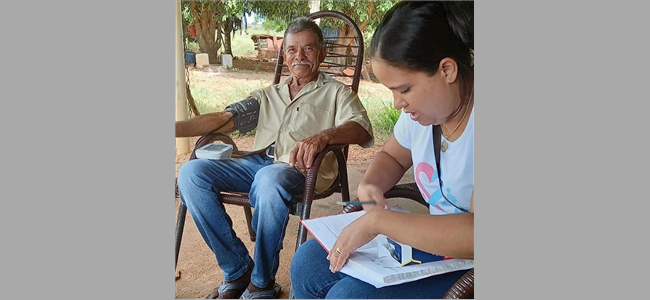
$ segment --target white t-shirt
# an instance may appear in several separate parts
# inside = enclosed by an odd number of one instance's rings
[[[462,212],[447,202],[443,197],[440,191],[434,151],[432,125],[424,126],[415,121],[411,120],[410,115],[402,112],[394,128],[394,135],[399,144],[411,151],[415,181],[423,197],[430,204],[430,214],[434,215],[453,214]],[[459,138],[453,142],[447,141],[448,147],[446,151],[441,153],[440,161],[444,195],[457,206],[469,211],[474,179],[474,109],[472,109],[467,126]],[[440,142],[445,141],[444,135]]]

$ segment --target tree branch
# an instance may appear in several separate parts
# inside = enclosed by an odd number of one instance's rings
[[[194,23],[200,23],[200,17],[196,7],[196,2],[194,1],[190,1],[189,0],[190,10],[192,14],[194,19]]]
[[[369,1],[368,3],[367,12],[368,16],[366,20],[365,20],[358,26],[360,30],[360,31],[365,32],[365,29],[369,22],[369,21],[372,17],[372,15],[374,11],[374,1]]]

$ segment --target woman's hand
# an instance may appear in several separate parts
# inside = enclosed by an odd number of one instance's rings
[[[334,273],[339,271],[345,264],[350,254],[360,247],[366,244],[376,237],[378,233],[373,230],[375,216],[380,210],[375,210],[367,213],[359,218],[343,229],[333,246],[327,258],[330,262],[330,270]]]
[[[384,197],[383,191],[378,187],[374,185],[364,184],[360,184],[357,191],[357,198],[361,201],[369,201],[373,200],[376,201],[376,205],[363,205],[363,209],[367,211],[378,209],[383,209],[387,206],[387,201]]]

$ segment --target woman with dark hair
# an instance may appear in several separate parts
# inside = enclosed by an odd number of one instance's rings
[[[348,299],[377,298],[440,298],[467,270],[445,273],[406,283],[379,288],[340,272],[350,254],[380,234],[423,251],[447,257],[463,259],[474,259],[474,209],[473,201],[474,181],[473,2],[417,2],[405,1],[397,4],[388,12],[378,27],[372,39],[370,53],[373,72],[382,84],[393,92],[395,108],[403,110],[391,136],[382,149],[372,160],[357,192],[358,200],[375,200],[377,205],[364,206],[365,214],[344,229],[329,254],[314,240],[308,241],[298,249],[292,261],[291,270],[292,288],[295,298],[344,298]],[[405,172],[412,167],[420,191],[430,207],[430,214],[407,214],[387,209],[384,193],[399,182]]]

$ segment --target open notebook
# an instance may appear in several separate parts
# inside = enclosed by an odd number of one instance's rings
[[[412,281],[435,275],[461,270],[474,268],[473,260],[457,259],[450,259],[419,264],[403,266],[390,256],[380,256],[384,251],[380,251],[380,247],[388,247],[387,236],[379,235],[371,241],[350,254],[348,261],[340,271],[344,273],[373,285],[378,288],[385,286],[394,285]],[[341,231],[349,224],[365,213],[365,211],[355,212],[311,219],[301,221],[307,229],[328,253],[329,253]]]

